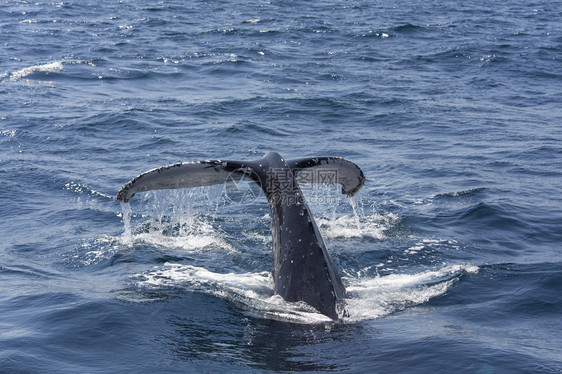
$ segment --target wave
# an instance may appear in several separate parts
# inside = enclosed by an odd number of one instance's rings
[[[380,318],[400,310],[427,302],[432,299],[444,294],[465,274],[476,274],[480,268],[470,264],[458,264],[412,274],[394,274],[383,276],[351,278],[344,278],[347,283],[347,290],[350,297],[347,301],[349,310],[349,321],[354,322],[365,320]]]
[[[26,67],[16,71],[10,73],[9,78],[10,80],[15,81],[23,78],[33,74],[37,72],[54,73],[60,72],[63,68],[63,63],[59,61],[54,62]]]
[[[477,204],[461,210],[456,214],[460,217],[458,219],[463,222],[482,226],[491,229],[504,229],[512,231],[521,229],[523,230],[528,228],[528,225],[518,217],[517,211],[512,207],[506,204],[502,205],[481,202]]]
[[[213,272],[201,267],[166,262],[163,267],[157,267],[145,273],[133,276],[137,281],[137,286],[152,293],[156,290],[171,288],[202,292],[229,300],[254,314],[266,318],[298,323],[310,324],[332,322],[329,318],[319,313],[309,306],[301,302],[293,303],[285,301],[273,292],[273,281],[269,272],[247,273],[225,273]],[[353,323],[380,318],[409,307],[421,304],[444,294],[465,274],[473,274],[478,272],[478,266],[469,265],[453,265],[412,274],[394,274],[385,276],[365,277],[344,277],[343,280],[347,288],[348,296],[346,300],[349,316],[344,318],[344,322]]]
[[[64,261],[67,267],[78,268],[87,267],[110,261],[122,253],[123,243],[119,238],[112,236],[104,235],[92,241],[87,241],[73,251],[64,256]]]
[[[435,239],[426,239],[421,240],[414,243],[403,251],[404,255],[411,255],[416,254],[423,253],[424,256],[427,256],[427,252],[432,252],[442,250],[460,250],[460,244],[456,240],[452,239],[443,240]]]
[[[210,128],[208,132],[215,132],[217,129],[226,136],[245,136],[266,135],[277,137],[287,137],[291,134],[286,130],[282,128],[276,128],[260,124],[260,123],[249,121],[242,121],[238,123],[230,125],[218,126]],[[250,104],[250,100],[233,100],[232,104],[238,102],[238,106],[246,105]]]
[[[95,66],[92,61],[84,60],[67,60],[63,61],[57,61],[41,64],[25,67],[20,69],[0,76],[1,79],[7,76],[9,81],[17,81],[35,74],[40,73],[48,74],[59,73],[63,70],[65,65],[86,65]]]
[[[483,187],[479,187],[466,190],[436,194],[435,197],[438,198],[448,198],[467,197],[477,195],[481,194],[481,193],[486,191],[487,189]]]
[[[425,27],[408,23],[404,23],[406,24],[398,25],[392,28],[393,31],[400,33],[405,33],[414,32],[425,29]]]
[[[108,200],[112,200],[114,198],[113,197],[101,192],[94,189],[86,185],[78,183],[72,181],[65,184],[64,189],[71,192],[78,194],[85,194],[97,197],[100,197]]]
[[[58,274],[47,271],[47,270],[35,268],[29,265],[9,265],[3,264],[5,265],[0,265],[0,274],[20,275],[32,277],[37,278],[50,279]]]

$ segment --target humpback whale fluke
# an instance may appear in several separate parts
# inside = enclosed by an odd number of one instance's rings
[[[232,175],[250,178],[260,185],[268,200],[271,212],[271,223],[274,266],[273,271],[274,291],[289,302],[303,301],[325,315],[335,320],[342,318],[346,314],[344,302],[345,289],[338,274],[335,270],[331,257],[299,187],[299,183],[338,183],[342,185],[342,193],[352,197],[363,185],[365,178],[363,173],[357,165],[340,157],[324,157],[284,160],[278,153],[270,152],[260,159],[250,162],[214,160],[179,163],[151,170],[140,175],[124,185],[117,195],[119,201],[128,202],[136,193],[150,190],[194,187],[225,183]]]

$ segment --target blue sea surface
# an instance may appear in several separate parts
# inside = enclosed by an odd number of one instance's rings
[[[2,0],[0,8],[0,373],[348,372],[353,373],[562,373],[562,2],[510,1],[246,1],[48,1]],[[348,317],[336,324],[302,305],[285,302],[273,294],[269,209],[265,198],[236,202],[226,185],[137,194],[128,207],[115,200],[120,186],[146,170],[177,162],[213,159],[254,160],[273,150],[288,158],[340,155],[360,166],[368,179],[358,195],[350,200],[332,186],[301,186],[348,292]]]

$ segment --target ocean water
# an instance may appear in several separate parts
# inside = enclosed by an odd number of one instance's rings
[[[562,43],[561,2],[495,1],[257,1],[2,1],[0,8],[0,373],[308,372],[391,373],[562,373]],[[360,165],[368,180],[356,198],[348,199],[332,186],[302,186],[348,292],[349,317],[336,324],[302,304],[287,303],[272,293],[269,212],[265,198],[235,202],[225,186],[137,194],[130,205],[121,206],[114,196],[123,184],[148,169],[177,162],[211,159],[253,160],[271,150],[288,157],[342,156]]]

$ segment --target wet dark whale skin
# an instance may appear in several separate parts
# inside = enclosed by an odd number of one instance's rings
[[[330,318],[338,320],[345,316],[345,289],[310,210],[307,205],[297,180],[303,180],[307,182],[320,182],[313,178],[309,180],[299,172],[303,170],[321,169],[325,171],[332,171],[342,185],[342,193],[352,196],[364,183],[364,176],[359,167],[348,161],[335,157],[327,157],[285,161],[278,153],[268,152],[262,159],[247,162],[233,161],[205,161],[172,165],[147,172],[127,183],[119,192],[118,199],[126,202],[137,192],[155,189],[191,187],[224,182],[228,176],[235,174],[249,177],[259,184],[267,198],[270,208],[273,254],[273,269],[274,291],[288,302],[304,302]]]

